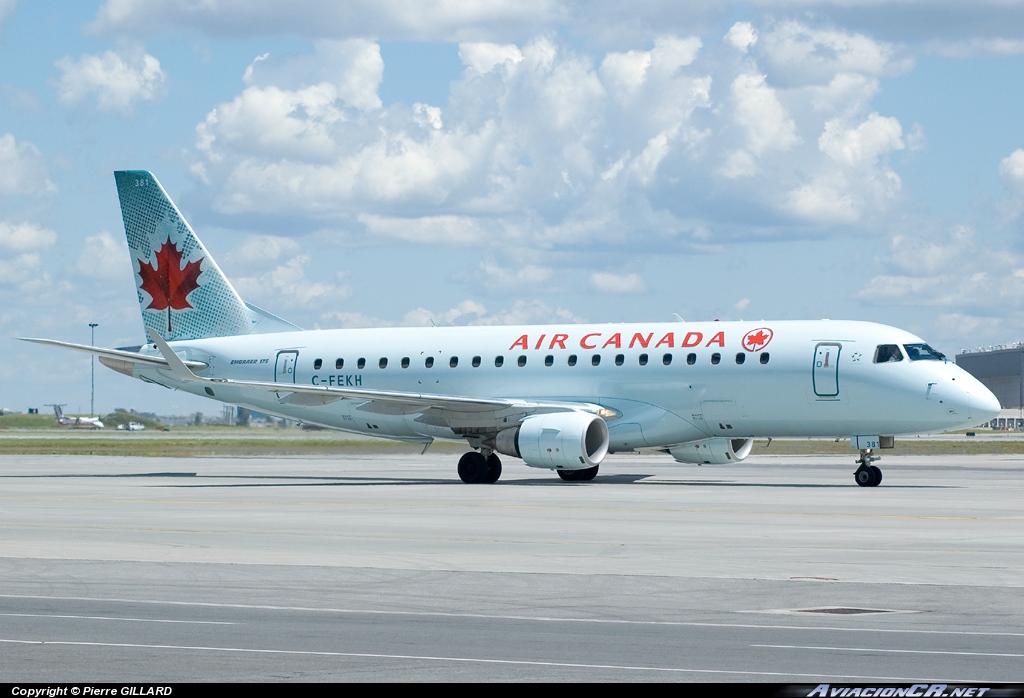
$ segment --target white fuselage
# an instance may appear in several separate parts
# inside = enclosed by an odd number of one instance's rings
[[[920,338],[896,328],[872,323],[840,321],[662,323],[303,331],[179,341],[171,343],[179,357],[209,365],[195,373],[201,377],[358,389],[596,404],[619,413],[608,421],[611,451],[668,446],[711,437],[747,437],[891,435],[950,429],[983,422],[1000,408],[993,395],[978,381],[951,362],[939,360],[876,362],[877,346],[923,343]],[[369,400],[345,399],[317,406],[282,403],[280,394],[243,386],[212,387],[178,382],[168,369],[135,364],[132,376],[294,420],[378,436],[425,442],[435,438],[461,438],[480,426],[473,414],[449,414],[441,421],[412,409],[385,409]],[[508,423],[517,421],[516,409],[507,409]],[[151,344],[141,353],[160,355]]]

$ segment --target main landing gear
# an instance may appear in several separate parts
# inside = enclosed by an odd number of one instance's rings
[[[501,462],[496,453],[490,452],[486,455],[476,451],[471,451],[464,454],[460,459],[458,466],[458,474],[463,482],[469,484],[489,484],[497,482],[500,477],[502,470]]]
[[[589,481],[593,480],[598,473],[599,467],[596,465],[590,468],[573,470],[557,470],[559,477],[564,481],[572,482]]]
[[[858,485],[864,487],[876,487],[882,482],[882,471],[876,466],[872,465],[872,462],[879,460],[880,456],[873,456],[873,449],[861,449],[861,458],[856,462],[860,464],[854,475],[855,480]]]

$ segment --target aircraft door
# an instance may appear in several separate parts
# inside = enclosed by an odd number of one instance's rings
[[[841,344],[834,342],[823,342],[815,346],[814,360],[812,372],[812,382],[816,397],[839,398],[839,379],[838,375]]]
[[[283,383],[296,383],[296,369],[298,350],[278,351],[275,365],[274,382]]]

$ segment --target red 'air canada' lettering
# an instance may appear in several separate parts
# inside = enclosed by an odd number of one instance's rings
[[[546,336],[546,334],[541,334],[534,348],[539,350],[542,346],[544,340]]]
[[[700,332],[691,331],[686,334],[682,343],[681,347],[691,347],[698,346],[703,339],[703,334]]]
[[[621,348],[621,333],[614,333],[602,346],[602,348],[607,348],[611,346],[615,348]]]
[[[629,344],[629,348],[633,348],[636,343],[640,344],[641,348],[648,348],[650,342],[653,336],[653,333],[647,333],[646,338],[640,333],[635,333]]]
[[[664,335],[658,342],[654,347],[657,348],[662,346],[666,346],[670,348],[674,346],[674,332],[669,332]]]
[[[587,343],[587,339],[588,340],[592,337],[599,337],[601,333],[590,333],[582,337],[580,341],[580,346],[585,349],[593,349],[598,348],[596,344],[591,345]]]
[[[704,347],[709,347],[713,344],[716,344],[720,347],[724,348],[725,344],[725,340],[724,331],[720,331],[713,336]]]
[[[557,346],[562,349],[565,349],[565,342],[569,336],[568,334],[556,333],[552,338],[550,344],[548,348],[553,349]]]
[[[523,348],[521,349],[525,350],[529,349],[528,342],[528,337],[525,333],[517,339],[509,348],[510,351],[518,347]]]

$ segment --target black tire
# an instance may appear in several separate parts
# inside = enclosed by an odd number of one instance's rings
[[[873,481],[871,485],[872,487],[877,486],[882,482],[882,471],[875,465],[870,466],[873,476]]]
[[[563,481],[577,482],[586,481],[592,481],[598,473],[599,466],[594,466],[590,468],[574,470],[557,470],[558,474]]]
[[[502,471],[502,466],[500,458],[494,453],[492,453],[486,457],[487,473],[483,481],[484,483],[491,484],[497,482],[501,475]]]
[[[862,487],[870,487],[875,479],[874,475],[869,466],[862,466],[856,470],[854,474],[855,480],[858,485]]]
[[[458,466],[458,473],[460,478],[464,483],[471,484],[485,483],[488,472],[488,465],[484,456],[480,452],[472,451],[463,455],[460,459]]]

